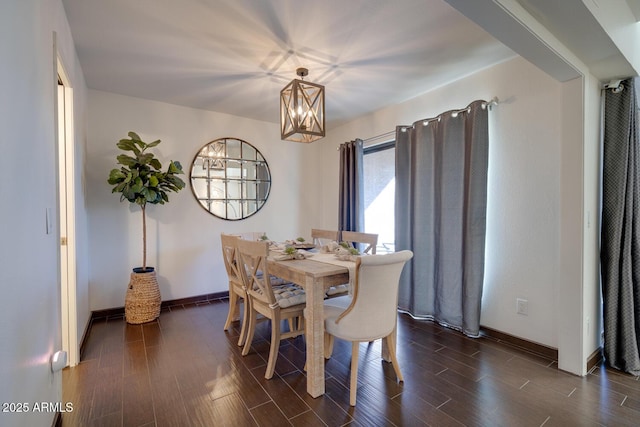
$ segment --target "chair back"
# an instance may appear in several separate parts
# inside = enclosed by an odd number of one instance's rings
[[[240,277],[241,277],[246,290],[251,296],[272,306],[276,306],[276,301],[270,281],[270,277],[266,261],[269,253],[269,247],[268,242],[245,240],[239,239],[237,242],[237,255]]]
[[[334,241],[339,242],[339,231],[335,230],[311,229],[311,235],[313,243],[317,246],[321,246],[328,241]]]
[[[241,285],[242,283],[238,267],[237,258],[237,242],[240,236],[221,233],[221,241],[223,258],[229,281],[234,282]]]
[[[367,245],[363,251],[362,249],[362,253],[367,253],[376,254],[376,249],[378,238],[378,234],[368,233],[349,231],[341,231],[341,240],[351,243],[361,243]]]
[[[399,281],[404,265],[414,255],[409,249],[398,252],[381,255],[371,255],[358,257],[356,261],[356,273],[352,301],[348,308],[334,321],[343,333],[357,341],[369,341],[388,336],[394,330],[397,319],[397,306]]]

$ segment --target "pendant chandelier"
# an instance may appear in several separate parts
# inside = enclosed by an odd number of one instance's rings
[[[324,99],[324,86],[302,80],[308,73],[307,68],[298,68],[295,73],[301,78],[292,80],[280,93],[280,107],[281,139],[297,142],[313,142],[325,136]]]

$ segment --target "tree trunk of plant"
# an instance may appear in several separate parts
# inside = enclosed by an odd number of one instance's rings
[[[141,206],[142,211],[143,233],[143,260],[142,265],[143,271],[146,271],[146,255],[147,251],[146,242],[146,206],[142,205],[144,206]]]

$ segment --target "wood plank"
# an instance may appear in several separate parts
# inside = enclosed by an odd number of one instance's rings
[[[554,426],[595,425],[636,426],[640,417],[640,382],[638,378],[600,365],[585,377],[577,377],[558,370],[553,361],[486,338],[470,339],[430,322],[419,321],[402,314],[398,318],[398,356],[405,379],[404,383],[397,383],[391,366],[380,360],[380,343],[362,344],[357,406],[349,407],[350,344],[336,340],[332,359],[322,363],[326,393],[314,399],[307,391],[307,377],[304,371],[306,345],[304,339],[286,340],[281,344],[279,359],[283,363],[272,380],[264,380],[264,356],[268,350],[269,324],[259,324],[254,347],[258,351],[242,358],[236,344],[238,336],[222,331],[228,304],[216,303],[180,307],[162,312],[157,322],[129,329],[122,319],[97,322],[88,334],[84,358],[78,366],[62,370],[63,401],[73,403],[75,411],[62,414],[62,426],[93,425],[185,426],[194,425],[265,425],[389,426],[393,425],[480,426],[512,425]]]

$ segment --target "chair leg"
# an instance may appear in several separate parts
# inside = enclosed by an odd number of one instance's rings
[[[251,308],[249,303],[248,307],[244,307],[250,312],[249,319],[247,331],[247,334],[242,352],[242,356],[246,356],[249,352],[253,338],[256,326],[257,316],[256,311]]]
[[[250,310],[248,306],[249,305],[248,298],[244,297],[243,300],[244,307],[243,308],[243,317],[240,334],[237,346],[243,346],[245,342],[246,338],[249,318],[249,314]]]
[[[352,344],[351,372],[350,379],[350,406],[355,406],[356,404],[357,383],[358,371],[359,347],[359,342],[355,341]]]
[[[271,379],[274,373],[277,356],[278,356],[280,340],[280,321],[279,316],[275,316],[272,320],[272,330],[269,357],[265,375],[265,379]]]
[[[306,328],[304,316],[300,316],[296,318],[297,326],[297,331],[301,332],[302,334],[306,336],[305,328]]]
[[[324,334],[324,355],[325,359],[330,359],[332,355],[334,342],[334,337],[330,334],[326,332]]]
[[[230,287],[229,292],[229,309],[227,318],[224,327],[225,332],[230,329],[230,326],[236,314],[238,302],[238,296]]]
[[[395,333],[393,333],[383,339],[387,344],[389,356],[395,372],[399,382],[403,382],[403,376],[401,372],[399,364],[396,356],[396,352]]]

